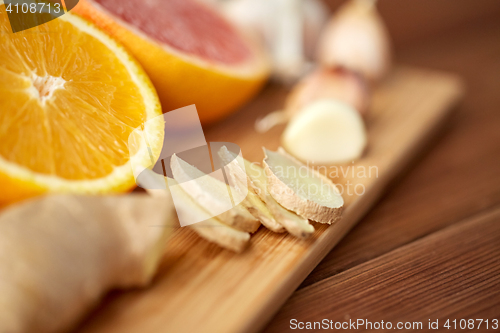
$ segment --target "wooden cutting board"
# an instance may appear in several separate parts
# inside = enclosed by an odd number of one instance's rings
[[[208,243],[186,228],[181,229],[170,243],[156,278],[148,289],[112,293],[82,325],[78,332],[108,333],[131,332],[137,333],[179,332],[256,332],[265,324],[319,262],[367,212],[380,196],[391,180],[412,161],[445,121],[450,111],[462,94],[461,81],[454,75],[399,66],[373,93],[372,112],[368,118],[369,145],[365,157],[355,163],[318,169],[323,173],[335,177],[334,181],[343,186],[346,209],[341,221],[329,227],[315,223],[316,231],[312,240],[299,240],[286,234],[275,234],[262,227],[251,239],[251,245],[243,254],[235,254]],[[263,156],[261,146],[275,150],[279,145],[279,139],[283,126],[264,134],[254,132],[253,125],[257,118],[282,107],[287,90],[276,86],[268,86],[252,104],[223,123],[206,130],[207,141],[225,141],[237,143],[248,160],[261,162]]]

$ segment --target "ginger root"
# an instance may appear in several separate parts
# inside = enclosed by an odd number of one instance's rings
[[[17,333],[26,332],[49,333],[65,331],[72,328],[92,306],[96,304],[104,293],[113,288],[144,287],[152,278],[162,255],[165,244],[173,229],[168,218],[173,216],[170,200],[152,198],[146,195],[126,195],[128,196],[102,197],[50,196],[11,207],[0,214],[0,295],[0,332]]]

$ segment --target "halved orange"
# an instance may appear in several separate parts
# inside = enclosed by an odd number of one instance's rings
[[[151,79],[158,92],[164,112],[195,104],[203,124],[210,124],[225,117],[253,97],[268,77],[270,67],[266,53],[257,42],[242,33],[212,9],[196,0],[81,0],[73,11],[92,21],[123,44],[141,64]]]
[[[143,132],[147,134],[153,151],[160,151],[163,139],[163,125],[158,121],[147,121],[161,115],[161,107],[153,86],[144,72],[123,47],[93,25],[78,16],[69,13],[47,23],[22,32],[12,33],[4,4],[0,2],[0,206],[46,192],[98,193],[123,192],[133,187],[135,183],[129,160],[128,139],[133,130],[146,122]],[[137,155],[144,159],[149,158],[146,147],[136,148]]]

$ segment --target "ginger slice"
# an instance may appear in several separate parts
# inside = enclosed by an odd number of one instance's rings
[[[216,217],[212,217],[204,208],[199,205],[179,186],[176,180],[168,177],[164,177],[149,170],[144,170],[142,180],[141,186],[148,188],[147,192],[156,197],[170,197],[174,198],[176,210],[179,218],[192,221],[201,221],[188,226],[201,237],[224,248],[238,253],[243,251],[248,245],[250,238],[250,234],[228,226]]]
[[[204,173],[195,167],[186,162],[174,154],[171,159],[171,167],[172,173],[179,186],[197,203],[213,216],[215,216],[226,224],[241,231],[250,232],[254,232],[259,228],[260,223],[247,209],[240,205],[232,207],[229,193],[234,195],[236,192],[230,190],[228,185],[211,176]]]
[[[133,194],[127,196],[105,197],[49,196],[10,207],[0,214],[0,292],[0,332],[32,332],[43,333],[67,331],[73,327],[91,307],[95,305],[103,294],[113,288],[141,287],[149,283],[155,272],[167,241],[173,229],[170,224],[173,211],[171,202],[145,195]]]
[[[332,224],[340,218],[343,208],[344,200],[335,185],[328,179],[317,172],[301,163],[289,155],[281,148],[275,153],[264,148],[265,157],[264,160],[264,169],[266,173],[268,184],[268,189],[273,198],[284,207],[292,211],[305,218],[321,223]]]
[[[281,206],[269,193],[267,189],[267,180],[264,169],[255,164],[250,163],[248,160],[240,157],[227,149],[224,145],[218,153],[222,161],[229,167],[231,172],[242,181],[246,181],[250,186],[251,191],[260,197],[276,220],[279,223],[291,234],[300,238],[306,238],[310,236],[314,233],[315,229],[307,220],[288,210]],[[244,170],[239,166],[242,161],[244,164]]]
[[[241,158],[239,156],[233,155],[237,158],[233,158],[225,146],[222,146],[218,154],[223,164],[226,175],[234,186],[236,190],[248,192],[246,198],[242,201],[242,205],[267,228],[272,231],[278,233],[284,232],[285,230],[281,224],[277,222],[272,214],[264,202],[256,193],[252,185],[251,181],[238,163]]]
[[[173,197],[175,197],[175,204],[179,215],[189,219],[196,219],[202,221],[195,224],[188,226],[203,238],[222,247],[238,253],[243,251],[248,245],[250,238],[250,234],[246,232],[235,229],[228,226],[215,217],[210,217],[210,214],[197,204],[193,200],[183,189],[177,186],[170,187],[170,189]],[[175,180],[169,179],[168,181],[175,184]]]
[[[282,136],[282,143],[287,152],[302,161],[308,161],[312,163],[329,164],[341,163],[358,159],[362,154],[367,143],[367,137],[364,123],[362,117],[355,109],[348,105],[332,99],[322,99],[312,103],[306,107],[291,120],[287,126]]]
[[[277,222],[275,218],[271,212],[262,200],[253,191],[249,191],[246,199],[242,203],[243,206],[258,220],[267,228],[272,231],[276,233],[281,233],[285,232],[285,228],[281,224]],[[229,168],[234,168],[233,166]]]

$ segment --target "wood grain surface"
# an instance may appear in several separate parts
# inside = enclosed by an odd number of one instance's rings
[[[460,97],[462,90],[461,81],[453,75],[407,67],[397,67],[388,79],[374,91],[371,115],[367,119],[369,146],[365,157],[355,163],[342,166],[347,174],[338,174],[340,165],[318,170],[330,176],[335,172],[334,181],[343,187],[347,207],[341,221],[328,228],[324,225],[315,225],[317,231],[312,239],[303,241],[284,234],[274,234],[262,228],[252,237],[250,249],[239,255],[221,249],[200,239],[190,229],[181,229],[169,246],[158,275],[149,289],[112,294],[82,325],[81,332],[254,332],[262,327],[317,264],[367,212],[398,173],[411,162],[421,149],[434,135]],[[252,161],[260,161],[262,157],[261,146],[273,149],[278,147],[281,127],[264,134],[254,133],[253,125],[256,118],[282,106],[286,91],[276,86],[269,86],[260,97],[246,109],[206,132],[207,141],[229,141],[239,144],[245,157]],[[354,184],[366,190],[364,194],[356,196]],[[365,177],[358,173],[359,167],[365,170]],[[353,176],[350,171],[354,167],[358,168]],[[349,182],[353,187],[348,190]]]
[[[272,322],[267,331],[286,331],[290,326],[290,318],[295,318],[297,310],[301,312],[300,321],[321,321],[321,317],[336,322],[344,322],[349,319],[356,321],[360,319],[373,323],[382,319],[395,325],[399,322],[422,323],[422,329],[428,330],[428,321],[439,320],[441,330],[447,330],[443,327],[447,319],[479,319],[478,313],[497,304],[500,297],[500,289],[490,289],[500,284],[500,242],[498,238],[500,231],[500,207],[444,229],[382,256],[305,288],[295,293]],[[357,331],[368,330],[365,323]],[[487,326],[483,322],[483,329]]]

